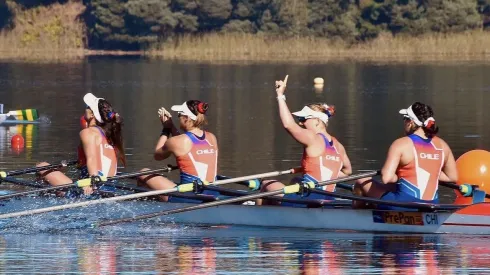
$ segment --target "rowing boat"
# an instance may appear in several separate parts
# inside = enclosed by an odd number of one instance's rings
[[[0,104],[0,126],[6,126],[22,124],[36,124],[40,123],[38,113],[39,112],[35,109],[29,109],[10,111],[7,113],[3,113],[3,104]]]
[[[490,235],[490,203],[480,203],[454,210],[439,210],[432,212],[402,211],[394,211],[359,209],[352,209],[346,205],[337,203],[330,205],[326,203],[322,208],[300,208],[280,206],[228,205],[223,205],[160,217],[153,219],[158,222],[203,225],[237,225],[244,226],[293,228],[379,232],[414,233],[443,233],[476,234]],[[35,216],[38,219],[56,219],[60,217],[68,217],[72,220],[93,222],[102,219],[117,219],[190,206],[196,204],[186,203],[168,203],[151,200],[134,200],[125,202],[109,203],[84,208],[59,211]],[[74,200],[52,196],[45,195],[33,197],[29,196],[1,202],[0,214],[9,213],[70,203]],[[17,224],[21,220],[29,217],[6,219],[0,221],[0,227],[13,222]]]

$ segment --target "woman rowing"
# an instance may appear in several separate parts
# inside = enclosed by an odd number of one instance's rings
[[[301,162],[302,170],[303,174],[301,178],[292,180],[296,182],[300,181],[317,183],[322,181],[334,179],[350,175],[352,171],[350,161],[343,145],[327,131],[329,118],[335,113],[334,107],[326,104],[311,104],[305,107],[300,111],[291,114],[286,103],[285,92],[288,76],[282,81],[276,81],[276,90],[280,117],[284,127],[291,136],[298,142],[304,146],[303,155]],[[263,181],[261,192],[277,190],[282,188],[286,185],[273,179],[272,181]],[[331,200],[332,198],[321,195],[312,194],[307,198],[312,199],[320,199]],[[335,184],[323,186],[322,190],[335,191]],[[257,200],[257,206],[264,203],[271,204],[276,204],[270,201],[263,201]],[[285,198],[300,198],[295,194],[287,194]],[[299,118],[299,124],[295,123],[293,115]],[[292,205],[282,201],[281,205]]]
[[[354,194],[391,201],[438,203],[438,185],[439,181],[453,182],[457,181],[458,175],[453,154],[447,143],[436,135],[439,129],[436,125],[433,112],[431,107],[420,102],[416,102],[412,105],[398,112],[403,116],[405,136],[394,141],[390,146],[386,160],[381,172],[381,182],[371,178],[359,179],[354,188]],[[353,201],[353,207],[364,207],[367,205],[360,201]],[[383,206],[379,208],[388,209],[395,209],[395,207]]]
[[[218,143],[215,135],[201,128],[208,123],[205,114],[208,108],[208,104],[197,100],[189,100],[180,105],[171,106],[171,110],[177,112],[179,120],[180,127],[183,132],[182,134],[177,130],[173,123],[171,114],[164,108],[160,108],[158,112],[163,128],[159,139],[155,148],[154,159],[158,161],[164,160],[173,155],[180,170],[180,184],[198,181],[205,182],[214,182],[217,175]],[[177,184],[162,176],[156,175],[140,176],[139,184],[157,190],[162,190],[174,188]],[[168,201],[170,196],[159,196],[164,201]],[[177,201],[177,199],[172,197],[172,201]]]
[[[102,98],[98,98],[88,92],[83,99],[86,105],[85,114],[85,120],[88,127],[80,131],[80,144],[78,148],[78,166],[81,171],[80,178],[96,177],[100,176],[111,177],[116,175],[117,171],[118,157],[124,165],[126,160],[125,160],[122,131],[122,119],[109,102]],[[73,182],[66,175],[55,169],[40,172],[40,176],[52,186],[65,185]],[[93,190],[90,186],[83,188],[85,194],[91,194]],[[38,167],[48,165],[45,161],[37,165]]]

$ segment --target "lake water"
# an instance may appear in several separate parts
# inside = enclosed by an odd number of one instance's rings
[[[82,98],[85,93],[91,92],[110,101],[125,119],[124,137],[128,163],[121,171],[134,171],[144,167],[155,168],[174,161],[160,163],[152,160],[153,149],[161,129],[157,113],[158,108],[179,104],[189,99],[199,99],[210,103],[208,129],[217,135],[220,147],[219,174],[239,176],[286,169],[299,165],[302,149],[281,127],[273,82],[289,74],[287,101],[291,110],[300,110],[305,103],[324,102],[336,105],[337,111],[328,128],[345,146],[355,171],[381,168],[390,143],[403,134],[402,123],[398,111],[416,101],[427,103],[433,107],[442,138],[448,142],[456,157],[472,149],[490,149],[487,107],[490,97],[490,79],[486,72],[490,67],[489,63],[425,64],[394,64],[388,65],[363,63],[215,65],[128,58],[98,58],[89,58],[82,63],[54,64],[0,63],[0,102],[9,110],[37,108],[45,124],[0,128],[0,170],[7,171],[31,166],[40,161],[74,160],[78,143],[79,119],[85,108]],[[58,223],[55,228],[42,222],[6,229],[0,234],[0,273],[63,274],[73,273],[96,274],[260,274],[431,273],[483,273],[490,264],[490,237],[442,235],[411,235],[344,233],[312,230],[285,230],[242,227],[205,227],[158,224],[147,226],[129,225],[110,230],[73,231]],[[26,138],[26,148],[20,152],[10,149],[10,136],[19,132]],[[324,77],[326,86],[321,90],[314,90],[312,83],[314,77]],[[442,201],[451,202],[454,192],[441,189]],[[4,189],[20,189],[14,185],[2,183]],[[176,172],[169,177],[176,179]]]

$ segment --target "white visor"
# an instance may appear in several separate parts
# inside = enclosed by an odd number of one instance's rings
[[[308,118],[317,118],[319,119],[326,124],[328,121],[328,115],[322,112],[315,111],[310,108],[307,106],[306,106],[300,111],[299,111],[292,113],[294,116]]]
[[[185,102],[181,105],[175,105],[171,107],[171,110],[182,114],[183,115],[187,116],[191,119],[195,121],[197,120],[197,116],[189,109],[186,102]]]
[[[403,115],[408,118],[412,120],[418,126],[423,126],[423,124],[417,117],[414,113],[412,109],[412,106],[410,106],[406,109],[401,109],[399,112],[399,114]]]
[[[99,123],[103,123],[98,106],[99,100],[101,100],[104,98],[99,98],[95,97],[92,93],[87,93],[84,97],[83,99],[85,103],[92,111],[96,119]]]

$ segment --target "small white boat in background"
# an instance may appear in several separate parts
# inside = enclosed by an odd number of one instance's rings
[[[8,125],[23,124],[36,124],[40,122],[38,113],[37,109],[27,109],[10,111],[6,113],[3,113],[3,104],[0,104],[0,126]]]

